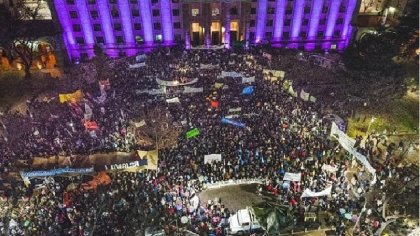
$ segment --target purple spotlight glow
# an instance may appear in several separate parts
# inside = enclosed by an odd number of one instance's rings
[[[303,15],[304,12],[305,0],[296,0],[295,3],[293,13],[292,27],[291,34],[291,38],[292,40],[296,40],[299,36]]]
[[[123,34],[124,32],[125,43],[132,46],[134,45],[134,39],[132,26],[131,17],[131,13],[129,5],[128,0],[118,0],[118,4],[120,11],[120,17],[122,24]]]
[[[265,25],[267,10],[267,0],[259,0],[258,3],[257,10],[259,11],[257,12],[256,34],[255,43],[257,43],[262,42],[260,41],[264,39],[264,33]]]
[[[77,10],[79,15],[81,25],[84,36],[85,42],[87,46],[90,46],[95,44],[92,27],[91,25],[89,13],[85,0],[77,0],[75,1]]]
[[[112,27],[110,11],[108,5],[108,1],[106,0],[98,0],[97,5],[99,12],[100,19],[101,21],[102,29],[104,33],[105,42],[107,46],[112,46],[115,44],[115,40],[113,31]]]
[[[347,9],[344,21],[343,29],[341,32],[341,37],[342,39],[346,39],[346,37],[350,35],[351,38],[351,25],[350,27],[351,20],[353,16],[353,12],[357,3],[357,0],[349,0],[348,3]],[[350,34],[347,33],[350,32]]]
[[[323,0],[314,0],[313,3],[311,14],[310,18],[308,35],[308,39],[312,40],[316,38],[320,17],[323,6]]]
[[[276,5],[276,10],[275,15],[274,24],[273,41],[276,42],[280,41],[283,33],[284,25],[284,21],[286,6],[287,1],[283,0],[277,0]]]
[[[144,39],[146,44],[149,45],[153,44],[154,40],[153,35],[152,20],[151,13],[151,9],[150,0],[141,0],[137,2],[139,2],[140,14],[141,14],[142,24],[144,32]]]
[[[161,0],[161,15],[163,39],[164,43],[168,44],[173,43],[173,27],[171,13],[171,4],[170,0]]]
[[[325,37],[326,39],[330,39],[332,36],[335,26],[338,13],[341,2],[341,0],[332,0],[331,3],[329,12],[328,17],[327,24],[325,32]]]

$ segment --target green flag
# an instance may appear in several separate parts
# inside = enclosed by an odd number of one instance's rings
[[[188,131],[187,130],[186,137],[188,139],[193,138],[199,135],[200,133],[199,129],[197,128],[193,128],[195,129],[192,129]]]

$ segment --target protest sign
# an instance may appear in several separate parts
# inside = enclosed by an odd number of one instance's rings
[[[305,101],[309,101],[309,98],[310,94],[305,92],[302,88],[300,95],[300,98]]]
[[[246,126],[245,124],[237,121],[226,118],[222,118],[221,121],[222,124],[230,124],[238,127],[245,128]]]
[[[180,101],[178,97],[174,97],[176,98],[166,99],[167,104],[168,103],[180,103]]]
[[[193,138],[199,135],[200,133],[199,129],[197,128],[193,128],[195,129],[192,129],[188,131],[187,130],[186,137],[188,139]]]
[[[254,87],[252,86],[249,86],[245,87],[242,91],[242,95],[249,95],[253,94],[254,90]]]
[[[69,102],[71,103],[80,102],[83,100],[84,95],[82,91],[80,90],[78,90],[72,93],[63,94],[59,94],[59,99],[60,103],[64,103]]]
[[[220,162],[222,159],[222,158],[221,154],[212,154],[208,155],[205,155],[204,158],[204,164],[211,163],[214,161]]]
[[[301,198],[312,197],[314,197],[327,196],[331,194],[332,186],[330,186],[325,189],[319,192],[314,192],[309,189],[305,189],[302,195],[301,194]]]
[[[294,173],[286,172],[284,176],[283,181],[301,181],[301,173]]]

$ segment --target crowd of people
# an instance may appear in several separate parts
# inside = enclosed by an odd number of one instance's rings
[[[345,213],[356,214],[364,207],[364,193],[370,190],[370,179],[364,171],[360,171],[350,179],[347,171],[356,166],[363,170],[352,157],[345,153],[337,141],[329,136],[330,123],[322,118],[320,102],[312,103],[293,97],[285,90],[281,79],[275,81],[267,80],[262,73],[263,68],[274,68],[286,71],[286,78],[293,80],[292,76],[300,66],[290,65],[286,68],[279,67],[286,63],[280,54],[273,53],[271,61],[262,55],[262,49],[251,49],[247,51],[215,50],[200,50],[158,49],[147,55],[145,67],[128,69],[128,65],[133,62],[133,58],[124,59],[114,64],[110,78],[110,88],[106,92],[106,99],[98,102],[101,92],[99,85],[86,83],[81,88],[85,95],[84,101],[76,106],[58,103],[57,99],[46,100],[35,98],[27,102],[28,114],[3,114],[0,118],[3,129],[0,145],[1,173],[12,171],[15,160],[31,160],[35,157],[41,157],[122,151],[127,152],[145,148],[140,145],[135,136],[127,132],[130,122],[145,111],[161,106],[166,108],[162,111],[172,118],[173,125],[181,127],[184,132],[197,127],[201,133],[196,137],[188,139],[181,135],[174,146],[159,150],[159,171],[147,171],[136,173],[118,172],[109,174],[112,180],[111,184],[99,187],[92,191],[83,191],[79,188],[90,176],[57,177],[44,179],[41,189],[34,184],[25,187],[23,182],[15,182],[2,190],[0,207],[0,232],[10,235],[91,235],[133,235],[151,226],[162,226],[169,234],[175,230],[171,226],[182,217],[188,217],[188,223],[181,226],[200,235],[224,235],[232,210],[219,201],[205,202],[196,205],[190,200],[209,184],[227,180],[260,179],[265,183],[263,189],[277,198],[280,203],[291,207],[296,225],[305,224],[304,217],[307,212],[326,212],[330,215],[327,224],[336,227],[336,235],[344,235],[348,223],[357,219],[344,217]],[[180,93],[181,86],[168,89],[165,95],[152,95],[138,91],[159,89],[156,79],[184,82],[199,79],[193,86],[204,90],[197,93]],[[220,78],[221,71],[235,71],[249,77],[255,76],[254,91],[251,95],[241,95],[242,90],[246,85],[236,78]],[[93,133],[87,131],[83,123],[83,103],[88,103],[98,127]],[[322,191],[331,186],[331,196],[300,198],[305,188],[315,192]],[[221,117],[230,116],[243,123],[244,127],[220,123]],[[221,162],[204,163],[204,154],[222,154]],[[388,172],[395,171],[396,167],[390,164],[379,175],[377,184],[388,177]],[[364,222],[360,231],[370,235],[378,225]],[[301,181],[283,181],[286,172],[301,174]],[[375,159],[377,154],[359,147],[370,159]],[[180,103],[167,104],[165,99],[179,97]],[[333,167],[334,171],[323,169],[324,164]],[[240,108],[233,116],[228,110]],[[204,70],[202,65],[214,65]],[[224,84],[216,89],[215,83]],[[217,101],[217,105],[212,105],[211,101]],[[371,213],[370,218],[378,217]]]

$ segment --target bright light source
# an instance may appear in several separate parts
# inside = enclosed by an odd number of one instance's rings
[[[389,11],[390,13],[394,13],[396,10],[397,9],[393,7],[389,7]]]

